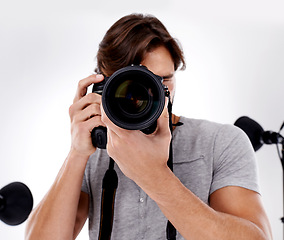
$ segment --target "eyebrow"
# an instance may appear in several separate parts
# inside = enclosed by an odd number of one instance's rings
[[[169,79],[173,77],[174,75],[172,72],[171,74],[164,76],[161,77],[164,79]]]

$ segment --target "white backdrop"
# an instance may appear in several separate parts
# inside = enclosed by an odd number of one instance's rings
[[[223,123],[233,123],[240,116],[247,115],[256,120],[267,130],[278,130],[284,119],[283,99],[284,83],[284,2],[279,0],[241,0],[237,1],[227,0],[185,0],[129,1],[53,0],[43,1],[29,0],[23,1],[15,0],[2,3],[0,9],[0,129],[0,188],[13,181],[21,181],[27,184],[33,193],[35,204],[39,202],[48,190],[67,154],[70,146],[70,125],[68,110],[76,90],[77,82],[91,73],[95,65],[94,60],[98,45],[104,34],[111,24],[122,16],[134,12],[151,13],[159,18],[173,35],[180,40],[184,49],[188,66],[186,71],[177,73],[177,89],[174,110],[177,114],[195,118],[203,118]],[[279,219],[283,216],[282,199],[282,171],[275,146],[265,146],[257,152],[260,181],[263,199],[272,227],[275,240],[282,239],[282,225]],[[0,222],[0,239],[23,239],[25,223],[14,228]],[[78,239],[88,239],[86,227]]]

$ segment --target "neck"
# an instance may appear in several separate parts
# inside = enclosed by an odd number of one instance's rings
[[[174,115],[176,114],[172,114],[172,120],[173,126],[173,130],[175,130],[176,126],[173,125],[176,124],[179,122],[180,118],[181,117]]]

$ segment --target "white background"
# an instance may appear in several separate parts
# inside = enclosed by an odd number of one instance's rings
[[[33,193],[35,205],[40,201],[48,190],[69,150],[70,144],[70,123],[68,113],[79,80],[89,75],[95,67],[95,57],[98,45],[107,29],[117,20],[124,15],[135,12],[150,13],[155,15],[166,25],[168,29],[183,45],[187,62],[187,71],[177,73],[177,90],[174,108],[175,113],[189,117],[207,119],[223,123],[233,123],[240,116],[247,115],[259,122],[265,130],[278,130],[284,119],[283,99],[284,85],[284,0],[241,0],[237,1],[227,0],[201,0],[197,1],[187,0],[128,1],[54,0],[43,1],[29,0],[11,0],[1,4],[0,9],[0,159],[0,188],[13,181],[21,181],[27,184]],[[272,227],[275,240],[282,240],[282,225],[279,219],[283,216],[282,205],[282,170],[275,146],[265,146],[256,153],[259,166],[259,175],[263,199]],[[0,222],[0,239],[23,239],[25,223],[14,228]],[[88,239],[86,227],[78,239]]]

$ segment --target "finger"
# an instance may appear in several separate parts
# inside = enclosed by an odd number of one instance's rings
[[[76,115],[80,112],[86,108],[90,105],[92,104],[96,104],[100,106],[101,102],[101,96],[95,93],[89,93],[89,94],[83,97],[79,100],[71,105],[69,111],[69,115],[70,113],[71,118]]]
[[[111,154],[111,150],[109,149],[113,149],[114,146],[113,141],[113,140],[118,137],[111,129],[107,127],[107,144],[106,148],[109,154]]]
[[[91,133],[94,128],[96,127],[103,126],[105,127],[105,124],[101,121],[101,117],[99,116],[95,116],[91,118],[84,122],[84,124],[89,131]]]
[[[166,99],[164,108],[162,113],[160,117],[158,118],[157,123],[157,130],[156,134],[157,134],[164,135],[162,134],[168,135],[170,133],[169,124],[169,119],[168,104],[168,99]]]
[[[74,117],[74,122],[80,122],[85,121],[93,117],[97,116],[101,116],[101,114],[100,105],[96,103],[89,105],[81,111],[77,113]]]
[[[87,92],[87,88],[92,84],[100,82],[104,79],[104,76],[101,74],[92,74],[94,75],[90,75],[90,76],[79,81],[76,93],[73,101],[74,103],[78,101],[83,97],[85,96]]]

